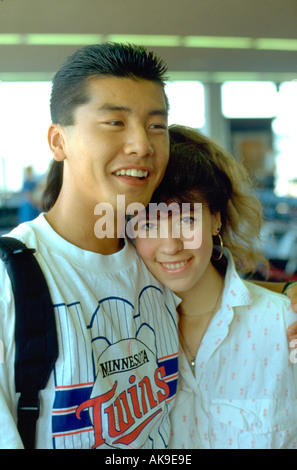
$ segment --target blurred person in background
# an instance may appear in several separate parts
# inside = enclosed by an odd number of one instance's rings
[[[39,198],[40,192],[38,191],[39,187],[39,182],[34,172],[33,166],[30,165],[24,168],[24,174],[23,185],[21,193],[21,203],[19,209],[18,215],[19,223],[21,223],[32,220],[38,216],[41,211],[39,202],[40,200]]]

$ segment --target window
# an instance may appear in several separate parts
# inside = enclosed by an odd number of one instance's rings
[[[275,84],[270,82],[227,82],[222,85],[222,112],[225,117],[230,118],[258,118],[274,117],[276,113],[277,99],[277,88]]]
[[[297,114],[297,80],[280,84],[278,87],[273,82],[227,82],[222,85],[222,113],[227,118],[239,118],[243,119],[252,118],[272,118],[272,123],[271,128],[273,148],[271,150],[274,155],[274,163],[275,193],[279,196],[292,196],[297,197]]]
[[[178,124],[193,127],[198,129],[204,126],[205,119],[204,114],[205,114],[204,101],[204,87],[200,82],[192,81],[174,81],[172,82],[167,82],[166,85],[165,91],[168,97],[170,106],[169,119],[169,124]]]
[[[49,103],[51,86],[50,82],[2,82],[0,85],[0,102],[1,106],[0,119],[0,158],[1,162],[0,181],[0,190],[9,191],[18,191],[21,189],[23,176],[23,168],[28,165],[32,165],[37,174],[42,174],[46,172],[52,156],[47,143],[47,131],[50,121]]]
[[[283,196],[285,195],[297,197],[297,80],[281,84],[278,95],[277,116],[272,125],[276,138],[275,144],[277,153],[276,164],[277,181],[276,190],[279,195]]]

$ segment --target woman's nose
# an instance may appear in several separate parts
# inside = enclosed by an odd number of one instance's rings
[[[160,245],[161,243],[160,250],[165,254],[170,255],[174,255],[183,250],[184,248],[184,244],[182,240],[178,237],[171,233],[169,233],[167,237],[165,236],[160,238]]]

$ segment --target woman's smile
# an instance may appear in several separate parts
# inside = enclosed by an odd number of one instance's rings
[[[164,272],[166,272],[170,274],[176,274],[184,272],[189,266],[193,258],[192,257],[185,260],[176,261],[160,262],[159,260],[159,263]]]

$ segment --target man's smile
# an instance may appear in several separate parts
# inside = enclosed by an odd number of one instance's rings
[[[145,178],[148,176],[149,172],[148,170],[143,170],[134,168],[128,169],[123,169],[125,168],[118,170],[114,173],[117,176],[128,176],[140,178]]]

